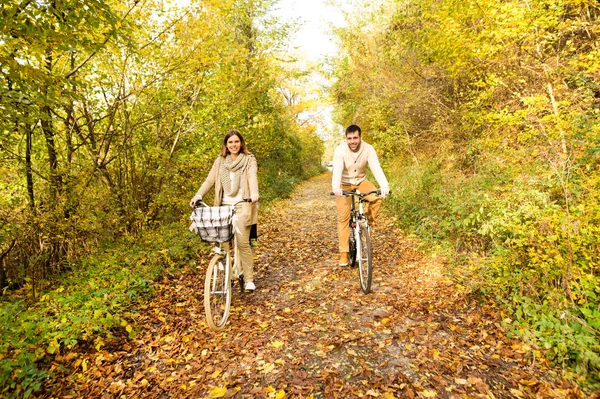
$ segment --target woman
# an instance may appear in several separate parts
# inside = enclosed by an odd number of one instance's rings
[[[247,151],[243,137],[238,130],[230,130],[225,136],[222,143],[220,154],[215,161],[206,179],[190,202],[190,206],[194,206],[197,200],[201,199],[214,185],[215,189],[214,206],[233,205],[245,198],[250,198],[252,203],[244,202],[237,205],[236,212],[238,216],[237,223],[234,227],[241,261],[242,270],[245,281],[245,290],[254,292],[255,286],[253,279],[253,257],[249,241],[251,226],[257,223],[257,217],[258,211],[257,202],[259,198],[257,175],[257,163],[255,157]]]

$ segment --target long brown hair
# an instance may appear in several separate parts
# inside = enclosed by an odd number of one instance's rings
[[[248,154],[244,139],[239,131],[235,129],[232,129],[227,132],[222,142],[220,154],[220,156],[225,157],[229,154],[230,154],[230,152],[227,148],[227,143],[228,139],[235,135],[237,135],[239,139],[241,144],[240,147],[240,153],[247,154]]]

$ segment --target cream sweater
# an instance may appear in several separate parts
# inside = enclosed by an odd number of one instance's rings
[[[344,142],[335,148],[333,158],[332,189],[340,188],[340,185],[357,185],[366,179],[366,168],[369,167],[380,187],[389,188],[389,185],[378,159],[376,152],[372,145],[362,141],[360,146],[357,152],[353,152],[348,146],[346,142]]]

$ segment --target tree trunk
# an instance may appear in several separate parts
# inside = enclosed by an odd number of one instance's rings
[[[55,134],[52,121],[52,113],[49,105],[43,105],[41,109],[42,110],[41,123],[42,129],[45,137],[50,171],[49,179],[50,183],[50,191],[55,200],[60,192],[61,180],[58,170],[58,161],[54,138]],[[46,68],[49,75],[51,75],[52,65],[52,55],[50,54],[51,50],[48,48],[48,55],[46,61]],[[45,92],[47,93],[47,88],[45,88]]]
[[[26,171],[26,177],[27,191],[29,199],[30,207],[32,213],[35,214],[35,199],[33,182],[32,165],[31,157],[32,149],[32,134],[33,132],[31,127],[26,121],[25,126],[26,132],[26,151],[25,155]],[[25,117],[25,122],[27,119]]]

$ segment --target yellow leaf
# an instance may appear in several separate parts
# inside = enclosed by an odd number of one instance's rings
[[[227,392],[227,388],[225,387],[216,387],[212,389],[211,389],[209,393],[209,397],[212,398],[218,398],[223,397],[225,396]]]
[[[459,385],[465,385],[469,382],[465,379],[457,378],[455,378],[455,383]]]
[[[284,390],[280,390],[280,392],[279,390],[275,396],[276,399],[283,399],[286,395],[285,391]]]
[[[275,367],[275,365],[271,363],[266,363],[263,368],[263,372],[266,374],[267,373],[269,373],[273,371]]]
[[[269,386],[265,388],[264,389],[266,393],[270,393],[275,392],[275,389],[271,386]]]
[[[390,392],[386,392],[385,394],[384,392],[383,398],[386,399],[395,399],[394,394]]]
[[[387,325],[389,323],[390,319],[388,318],[383,318],[381,321],[381,322],[383,325]]]
[[[436,392],[427,390],[422,390],[424,391],[420,392],[421,395],[427,398],[432,398],[437,396]]]
[[[186,384],[181,384],[179,387],[180,389],[185,391],[186,389],[187,391],[187,387]]]
[[[511,394],[515,396],[515,397],[522,398],[523,396],[523,392],[517,389],[510,388],[512,389],[510,389]]]
[[[282,341],[272,341],[271,344],[271,346],[277,349],[281,348],[284,344],[284,342]]]
[[[258,325],[262,328],[266,328],[268,327],[268,323],[261,323]]]
[[[377,392],[373,390],[368,390],[366,393],[366,395],[376,397],[380,396],[381,395]]]
[[[217,378],[220,374],[222,370],[217,370],[213,372],[211,376],[213,379]]]
[[[149,385],[149,381],[146,379],[142,379],[140,383],[141,383],[142,387],[143,385],[144,387]]]

